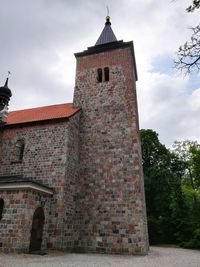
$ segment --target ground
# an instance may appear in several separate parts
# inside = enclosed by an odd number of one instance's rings
[[[0,267],[137,267],[200,267],[200,251],[196,250],[192,250],[176,248],[171,248],[151,247],[148,256],[126,256],[116,255],[82,254],[70,254],[59,252],[49,252],[48,255],[42,256],[31,255],[25,254],[0,254]]]

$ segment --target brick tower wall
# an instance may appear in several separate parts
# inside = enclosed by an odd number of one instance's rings
[[[75,244],[76,249],[93,252],[135,254],[145,254],[148,250],[148,240],[143,179],[141,163],[141,147],[139,133],[138,117],[133,55],[131,47],[126,47],[85,56],[77,57],[76,82],[74,96],[74,105],[82,108],[82,113],[80,119],[79,173],[79,186],[77,190],[77,205],[76,210],[77,218],[75,222],[75,235],[76,239]],[[110,73],[110,79],[106,83],[103,76],[103,82],[97,82],[97,68],[109,67]]]

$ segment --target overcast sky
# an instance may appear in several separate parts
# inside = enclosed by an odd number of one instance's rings
[[[73,95],[75,76],[75,60],[74,53],[83,51],[89,46],[93,46],[98,38],[104,26],[106,13],[106,6],[109,6],[112,28],[118,40],[134,41],[135,52],[139,79],[137,86],[140,120],[140,128],[151,128],[159,133],[160,140],[168,146],[172,144],[174,140],[193,139],[200,139],[200,125],[199,121],[200,107],[200,74],[194,74],[190,77],[186,77],[175,72],[173,68],[173,59],[176,51],[190,36],[191,32],[188,28],[199,23],[199,12],[188,14],[184,9],[191,4],[189,0],[93,0],[0,0],[0,83],[4,84],[9,69],[12,73],[9,84],[13,94],[10,103],[10,110],[22,109],[61,103],[69,103],[73,101]]]

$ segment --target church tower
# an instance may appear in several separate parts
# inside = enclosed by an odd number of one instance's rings
[[[74,54],[77,60],[76,75],[76,80],[74,96],[74,105],[82,109],[80,121],[79,166],[79,174],[76,201],[76,205],[75,242],[76,249],[89,252],[134,254],[145,254],[148,250],[148,239],[143,177],[141,159],[141,145],[140,141],[136,89],[137,74],[133,42],[118,41],[111,27],[110,17],[107,17],[104,29],[95,45],[82,52]]]

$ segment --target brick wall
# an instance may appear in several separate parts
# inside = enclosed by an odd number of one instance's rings
[[[76,209],[77,219],[75,224],[77,236],[75,243],[77,250],[107,253],[123,253],[127,254],[146,253],[148,249],[148,241],[146,217],[143,180],[141,162],[141,150],[139,134],[137,103],[133,61],[131,48],[123,48],[91,55],[83,56],[77,58],[76,80],[74,96],[74,105],[82,108],[80,120],[79,176],[79,187],[77,191],[77,207]],[[101,83],[97,82],[97,68],[109,67],[110,71],[110,81]]]
[[[14,191],[8,191],[4,192],[0,191],[0,198],[4,200],[4,206],[3,211],[2,218],[0,222],[0,252],[28,252],[29,248],[31,232],[33,215],[36,208],[41,206],[41,201],[47,202],[44,208],[45,218],[43,241],[42,247],[46,247],[47,239],[48,217],[50,205],[49,197],[41,195],[39,193],[28,190],[16,190]]]
[[[63,248],[70,250],[74,247],[74,241],[76,234],[74,230],[75,207],[76,197],[75,199],[76,194],[77,184],[79,184],[78,176],[79,152],[79,113],[70,119],[70,123],[68,126],[68,133],[67,150],[66,173],[64,192],[65,197],[64,200],[64,210],[63,223],[64,227],[63,240]]]
[[[33,178],[37,181],[54,189],[54,196],[47,200],[45,205],[49,208],[45,215],[46,219],[46,224],[43,237],[45,241],[43,241],[43,247],[58,249],[71,248],[73,245],[73,224],[72,219],[74,215],[75,203],[74,204],[75,184],[75,180],[77,176],[78,145],[79,123],[79,115],[78,113],[65,122],[51,123],[40,125],[6,128],[1,133],[1,145],[0,149],[2,152],[0,170],[0,176],[13,175],[22,175],[25,177]],[[13,207],[10,205],[9,212],[4,215],[12,220],[10,210],[17,209],[20,214],[27,213],[30,207],[24,204],[23,209],[21,201],[22,193],[9,192],[13,199],[17,198],[20,202],[18,207]],[[24,154],[22,162],[17,161],[15,157],[16,143],[19,140],[24,140],[25,145]],[[1,228],[0,232],[2,233],[3,225],[7,227],[8,221],[0,221]],[[29,239],[24,242],[22,238],[22,247],[29,247],[28,243]],[[7,212],[7,204],[9,200],[5,191],[5,206]],[[20,230],[20,216],[16,218],[15,227],[17,227],[17,219]],[[29,222],[32,223],[31,213],[29,217]],[[27,228],[30,232],[30,224],[27,224]],[[28,198],[32,194],[28,192]],[[12,227],[12,223],[9,227]]]

